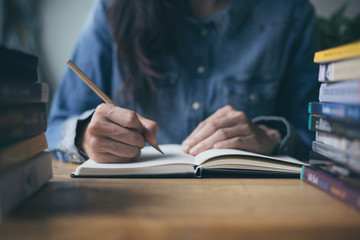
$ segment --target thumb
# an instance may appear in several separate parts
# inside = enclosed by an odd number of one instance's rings
[[[157,143],[157,137],[156,137],[159,130],[159,127],[157,123],[156,122],[149,119],[145,118],[138,114],[138,117],[140,121],[143,125],[143,133],[146,141],[151,145],[156,145]]]

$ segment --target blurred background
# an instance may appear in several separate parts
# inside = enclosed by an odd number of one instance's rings
[[[65,67],[65,63],[70,57],[77,38],[86,20],[89,11],[96,0],[0,0],[0,44],[39,56],[39,70],[40,80],[49,84],[51,89],[50,98],[51,98],[56,87],[61,79]],[[318,18],[318,24],[321,31],[323,48],[327,48],[352,41],[360,39],[360,0],[310,0],[316,10]]]

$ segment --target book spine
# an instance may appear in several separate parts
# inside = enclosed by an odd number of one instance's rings
[[[3,217],[7,215],[18,206],[31,195],[39,189],[53,177],[52,168],[52,160],[50,152],[42,152],[40,154],[17,166],[3,174],[0,175],[0,222]]]
[[[0,104],[13,103],[27,103],[44,102],[48,102],[49,92],[48,83],[12,83],[8,83],[4,82],[0,84]]]
[[[37,71],[38,59],[36,56],[20,51],[0,46],[0,64],[6,67],[0,69],[5,71],[7,67],[8,68],[15,67],[14,69],[21,70],[27,70],[25,69],[33,70]]]
[[[350,123],[350,122],[341,121],[334,119],[331,118],[314,115],[309,115],[309,122],[308,126],[309,130],[314,131],[318,131],[330,133],[354,139],[355,138],[360,139],[360,124],[355,122]]]
[[[333,176],[318,169],[315,169],[311,167],[304,166],[302,167],[301,178],[302,180],[312,185],[317,187],[340,200],[360,210],[360,193],[353,189],[349,186],[345,185],[341,180]]]
[[[47,148],[47,141],[44,132],[43,134],[30,138],[29,138],[7,146],[0,149],[0,173],[21,162],[23,162],[41,152]]]
[[[322,102],[332,102],[337,103],[350,104],[359,105],[360,103],[360,81],[342,81],[344,82],[328,83],[322,83],[320,87],[319,94],[319,101]]]
[[[319,81],[322,82],[345,81],[344,80],[360,79],[360,58],[354,58],[356,59],[351,59],[335,62],[333,62],[325,64],[320,64],[319,69]]]
[[[328,145],[321,143],[322,142],[313,141],[312,144],[312,151],[326,157],[334,162],[341,164],[347,167],[351,170],[355,172],[360,173],[360,156],[353,156],[347,152],[343,151],[340,150]]]
[[[328,103],[310,102],[308,110],[309,114],[317,115],[321,115],[331,117],[347,120],[354,121],[360,121],[360,106],[344,104],[332,103]]]
[[[336,61],[344,59],[357,57],[360,56],[360,41],[356,41],[356,42],[351,43],[333,48],[321,51],[315,53],[314,58],[314,62],[317,63],[322,63],[327,62]]]
[[[319,82],[324,82],[326,79],[326,74],[327,66],[329,66],[325,64],[321,64],[319,65],[319,69],[318,78]]]
[[[0,121],[0,143],[17,140],[23,138],[33,136],[45,131],[47,127],[46,112],[46,108],[45,103],[36,103],[38,104],[15,105],[0,107],[1,116]]]
[[[339,150],[344,151],[353,156],[359,157],[360,155],[360,140],[357,139],[351,140],[347,138],[338,136],[336,135],[323,132],[318,132],[317,130],[315,140],[321,143],[334,147],[334,148]]]
[[[35,83],[37,80],[37,72],[38,58],[35,56],[19,51],[10,49],[0,46],[0,66],[1,64],[0,73],[0,78],[2,82],[6,81],[17,82],[31,82]]]

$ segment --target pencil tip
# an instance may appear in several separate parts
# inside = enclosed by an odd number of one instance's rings
[[[164,155],[164,153],[157,144],[155,144],[151,146],[153,147],[158,151]]]

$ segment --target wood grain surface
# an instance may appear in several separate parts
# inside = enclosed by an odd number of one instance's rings
[[[299,179],[254,179],[248,178],[228,179],[224,178],[208,179],[104,179],[89,178],[75,179],[68,176],[78,165],[54,161],[54,178],[42,189],[18,209],[0,225],[0,239],[223,239],[360,239],[360,212]]]

